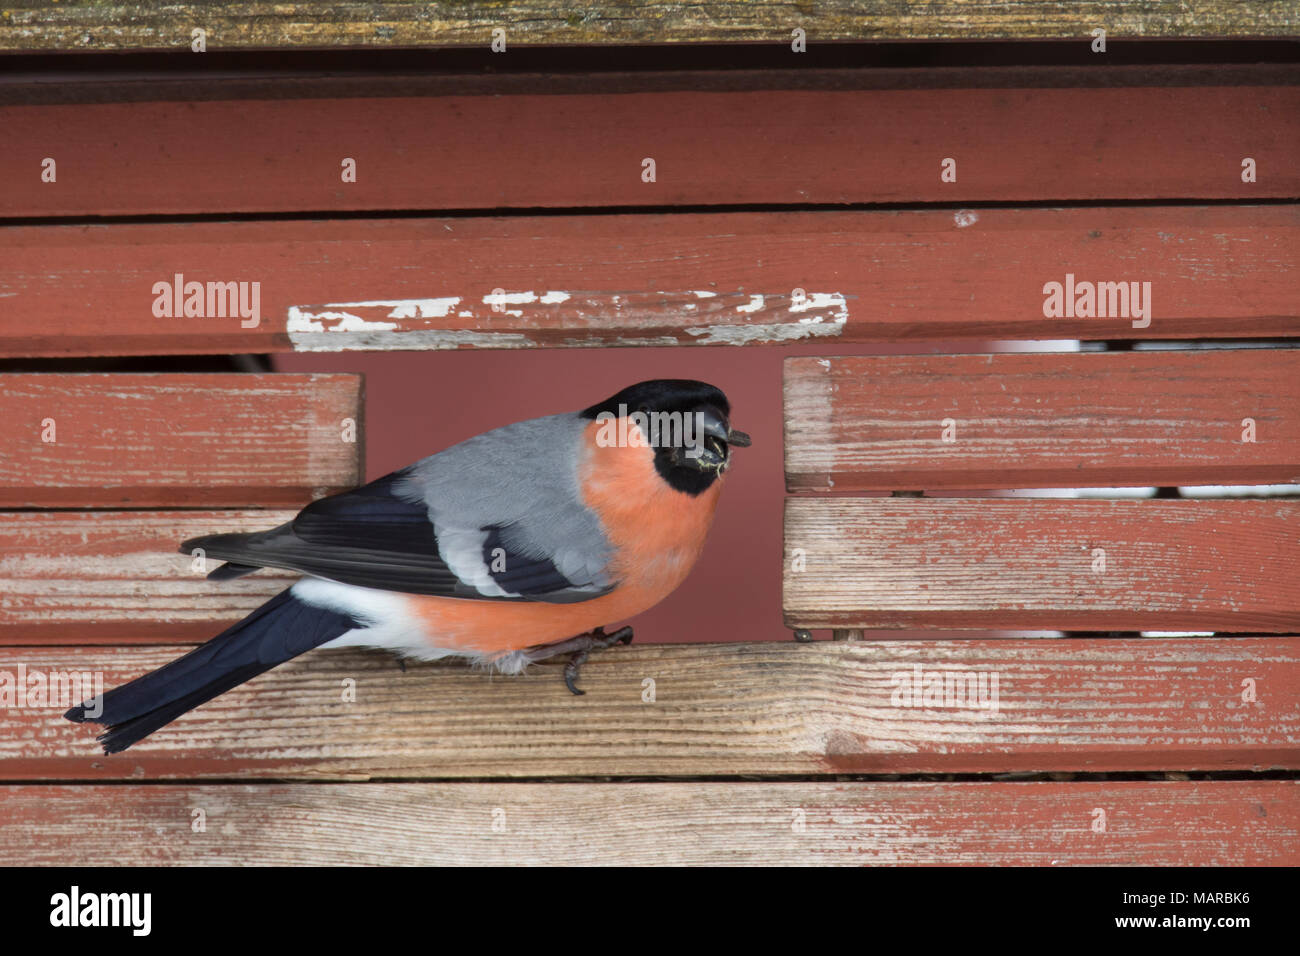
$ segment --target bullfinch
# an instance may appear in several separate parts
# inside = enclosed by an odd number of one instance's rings
[[[74,722],[93,720],[108,727],[98,738],[107,754],[122,751],[195,707],[313,648],[373,647],[423,661],[456,656],[512,674],[543,658],[569,653],[563,679],[574,694],[578,667],[592,650],[631,640],[630,627],[607,634],[603,626],[634,616],[658,603],[681,583],[701,553],[733,447],[750,445],[750,437],[731,428],[729,400],[714,386],[693,380],[653,380],[636,384],[585,410],[522,421],[481,434],[356,489],[312,502],[290,522],[262,532],[207,535],[184,542],[179,550],[225,561],[207,577],[224,581],[268,567],[301,572],[305,577],[191,653],[65,713]]]

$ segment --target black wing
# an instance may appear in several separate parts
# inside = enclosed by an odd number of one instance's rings
[[[437,539],[426,505],[397,496],[393,487],[407,475],[401,470],[352,491],[321,499],[304,508],[292,521],[264,532],[208,535],[184,541],[179,551],[186,554],[202,548],[206,557],[230,562],[211,571],[208,578],[225,581],[264,567],[281,568],[357,586],[416,594],[495,600],[527,600],[566,603],[590,599],[612,588],[597,590],[568,579],[547,557],[510,552],[499,527],[484,527],[483,562],[494,582],[509,594],[489,596],[456,575],[440,556]]]

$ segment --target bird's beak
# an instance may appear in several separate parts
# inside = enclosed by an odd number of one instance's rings
[[[730,447],[749,447],[752,443],[750,436],[743,432],[732,429],[723,413],[713,406],[706,406],[699,410],[701,427],[696,444],[684,450],[678,464],[690,465],[702,471],[725,471],[729,461]]]

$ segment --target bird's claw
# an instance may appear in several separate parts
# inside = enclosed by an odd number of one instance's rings
[[[588,634],[580,636],[565,644],[576,643],[577,648],[565,665],[563,675],[566,687],[575,696],[584,696],[586,692],[577,687],[576,683],[581,665],[586,662],[593,650],[606,649],[617,643],[629,645],[633,638],[633,629],[628,625],[608,635],[601,626]]]
[[[566,662],[563,673],[563,679],[568,690],[575,696],[585,695],[585,691],[577,687],[575,683],[578,676],[580,666],[585,663],[590,654],[589,650],[579,650]]]
[[[565,664],[563,674],[565,684],[569,691],[577,697],[586,693],[575,685],[581,665],[586,662],[592,651],[608,648],[617,643],[630,644],[633,638],[633,628],[625,626],[608,635],[602,627],[554,644],[532,646],[525,651],[527,661],[535,662],[567,654],[573,655]]]

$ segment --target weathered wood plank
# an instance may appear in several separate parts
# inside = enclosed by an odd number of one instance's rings
[[[1300,564],[1300,500],[1132,500],[848,498],[786,499],[784,595],[785,622],[791,627],[1052,628],[1071,630],[1189,630],[1289,632],[1300,628],[1300,580],[1293,572]]]
[[[216,565],[176,552],[182,540],[208,533],[263,530],[293,518],[295,511],[15,512],[0,514],[0,643],[110,643],[120,641],[202,641],[210,638],[298,578],[291,572],[261,571],[247,577],[219,584],[205,581],[205,573]]]
[[[159,785],[143,787],[18,785],[0,789],[5,810],[0,833],[10,865],[97,866],[110,859],[117,865],[981,865],[1057,865],[1280,866],[1300,864],[1300,803],[1296,781],[932,783],[729,783]]]
[[[361,482],[361,377],[352,375],[118,374],[3,375],[0,382],[0,507],[138,507],[175,505],[217,507],[305,505],[315,497],[356,486]]]
[[[895,490],[1205,484],[1300,483],[1300,350],[1245,349],[1225,351],[790,358],[784,364],[785,467],[787,487],[791,490]]]
[[[1292,4],[1279,0],[1111,0],[1083,5],[1067,0],[1006,0],[997,4],[973,4],[959,0],[933,0],[924,4],[901,4],[887,0],[827,0],[808,6],[723,0],[705,5],[657,0],[613,0],[576,12],[549,0],[514,0],[510,3],[392,0],[385,2],[273,3],[214,0],[157,5],[139,2],[100,3],[29,0],[0,12],[0,51],[101,51],[188,50],[195,26],[206,30],[208,49],[489,47],[495,29],[503,29],[509,45],[558,45],[762,42],[790,47],[792,29],[803,28],[811,43],[862,40],[1076,39],[1086,45],[1094,28],[1101,27],[1113,38],[1288,36],[1300,32],[1300,18]]]
[[[1024,89],[782,90],[309,99],[0,106],[7,147],[0,155],[0,216],[28,217],[464,209],[703,206],[737,204],[943,203],[1227,198],[1242,201],[1299,196],[1300,86],[1248,86]],[[1241,182],[1244,158],[1256,161],[1256,182]],[[941,181],[943,159],[955,159],[956,182]],[[345,159],[356,160],[355,182],[343,182]],[[655,160],[654,182],[643,181],[646,158]],[[56,162],[57,181],[45,183],[49,158]],[[1141,161],[1134,161],[1133,143],[1142,143]]]
[[[138,354],[305,350],[770,343],[822,340],[840,342],[1019,337],[1142,338],[1300,335],[1295,276],[1300,254],[1300,205],[1263,206],[1143,207],[586,216],[10,227],[0,232],[0,353],[14,355]],[[1091,282],[1150,281],[1150,324],[1134,329],[1135,318],[1046,318],[1044,286],[1070,274]],[[155,318],[155,282],[174,289],[178,272],[185,282],[261,281],[258,326],[246,329],[239,317]]]
[[[815,643],[643,646],[596,654],[583,668],[584,697],[569,695],[556,664],[539,665],[520,677],[494,677],[451,664],[399,667],[384,653],[317,651],[269,672],[189,714],[121,755],[105,757],[94,742],[93,727],[63,721],[61,702],[0,711],[0,779],[57,781],[231,778],[424,778],[780,774],[1042,770],[1262,769],[1300,767],[1300,641],[1288,638],[822,642]],[[0,647],[0,674],[89,672],[110,687],[171,660],[183,647]],[[958,706],[955,698],[907,707],[901,690],[918,678],[922,684],[940,672],[984,676],[984,702],[998,707]],[[1256,697],[1243,703],[1243,681],[1250,679]]]

